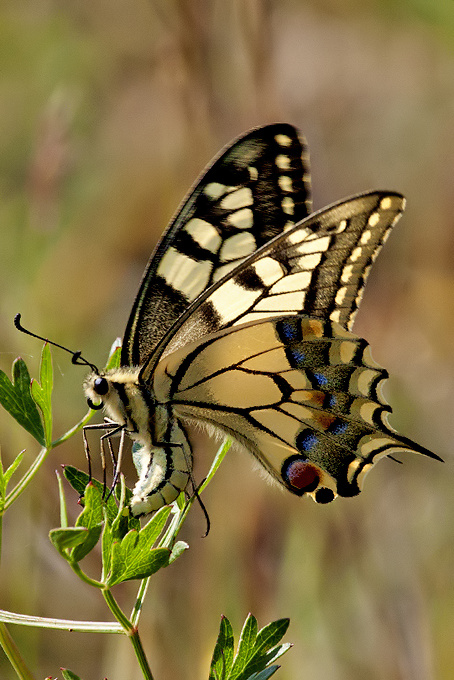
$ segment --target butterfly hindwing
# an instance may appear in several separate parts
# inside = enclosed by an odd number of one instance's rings
[[[124,338],[121,361],[122,365],[141,365],[149,355],[158,341],[197,296],[235,267],[245,258],[272,238],[308,215],[311,209],[308,151],[305,142],[292,125],[279,123],[254,130],[237,140],[224,150],[196,183],[163,236],[148,264],[128,322]]]
[[[232,327],[186,346],[162,359],[154,373],[152,389],[160,403],[169,403],[176,418],[204,423],[232,437],[253,454],[273,478],[298,495],[309,492],[317,502],[327,503],[337,495],[350,496],[359,493],[363,478],[374,462],[390,452],[406,450],[433,455],[425,449],[395,433],[386,420],[390,408],[381,395],[381,385],[388,374],[372,360],[368,344],[334,322],[298,315]]]

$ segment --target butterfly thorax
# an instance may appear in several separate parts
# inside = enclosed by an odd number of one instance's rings
[[[154,425],[151,421],[155,410],[155,400],[149,388],[139,383],[139,367],[113,369],[100,374],[94,372],[87,377],[84,384],[84,389],[89,405],[95,405],[97,409],[104,408],[106,414],[112,421],[124,426],[132,438],[144,445],[151,443],[150,439],[155,433]]]

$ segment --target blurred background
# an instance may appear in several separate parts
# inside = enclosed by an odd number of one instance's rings
[[[20,354],[37,376],[41,343],[16,332],[11,319],[20,310],[25,325],[103,365],[114,337],[122,335],[145,264],[159,236],[192,182],[223,145],[248,128],[280,120],[298,125],[307,136],[311,152],[315,209],[367,189],[392,189],[406,194],[408,208],[373,269],[354,331],[369,340],[376,359],[391,372],[386,396],[394,408],[393,426],[445,458],[445,464],[408,455],[401,466],[386,459],[368,476],[363,494],[324,507],[283,493],[266,483],[246,455],[230,453],[204,497],[213,527],[204,540],[205,520],[196,505],[182,536],[191,546],[185,556],[153,579],[140,626],[155,680],[206,679],[221,614],[228,615],[237,631],[250,610],[262,624],[288,615],[292,622],[286,637],[295,646],[283,659],[279,680],[449,680],[454,666],[454,471],[453,467],[454,195],[454,5],[451,0],[311,0],[116,0],[4,0],[0,7],[0,365],[9,375],[13,359]],[[48,531],[60,523],[55,472],[63,462],[85,467],[81,437],[76,437],[49,457],[37,478],[5,518],[0,584],[0,607],[25,614],[103,620],[109,615],[101,597],[76,579],[47,540]],[[140,677],[127,639],[10,627],[36,677],[57,676],[60,666],[68,667],[85,679],[135,680]],[[55,349],[55,437],[73,425],[86,411],[81,385],[84,371],[71,365],[67,355]],[[2,457],[7,464],[24,447],[30,464],[38,448],[3,410],[0,415]],[[209,467],[214,448],[203,445],[198,453],[197,473],[199,480]],[[137,586],[130,584],[115,593],[128,610]],[[9,680],[15,677],[0,650],[0,677]],[[78,515],[77,499],[68,491],[70,516]],[[86,567],[97,576],[95,561]]]

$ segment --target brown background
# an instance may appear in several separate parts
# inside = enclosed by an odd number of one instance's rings
[[[102,364],[115,337],[122,334],[148,254],[192,181],[221,146],[252,126],[285,119],[304,130],[311,149],[315,208],[366,189],[394,189],[407,195],[408,209],[374,268],[354,330],[370,341],[376,359],[392,373],[386,393],[394,408],[393,425],[446,459],[445,465],[409,456],[401,466],[384,460],[370,476],[360,497],[323,507],[282,493],[262,480],[246,455],[230,454],[204,497],[213,523],[209,537],[201,541],[205,521],[196,507],[183,534],[191,551],[154,579],[143,613],[142,634],[156,680],[205,679],[222,612],[230,618],[237,632],[249,610],[264,624],[275,617],[292,617],[287,639],[295,643],[277,676],[282,680],[449,680],[454,666],[454,508],[452,450],[453,435],[454,223],[454,8],[452,0],[243,1],[135,0],[7,0],[0,9],[0,366],[9,373],[12,359],[21,353],[36,376],[41,344],[15,332],[12,316],[21,310],[25,324]],[[76,579],[48,542],[47,532],[59,522],[55,469],[64,461],[85,466],[80,437],[53,452],[36,480],[5,518],[0,585],[0,607],[18,612],[66,618],[105,619],[109,615],[101,597]],[[59,666],[67,666],[86,679],[133,680],[140,677],[126,639],[10,628],[37,677],[58,674]],[[56,349],[55,437],[75,423],[86,410],[80,385],[84,374]],[[4,411],[0,415],[2,455],[7,463],[25,446],[29,462],[38,450]],[[209,465],[212,453],[203,446],[197,470],[200,478]],[[128,609],[136,586],[130,584],[116,593]],[[0,677],[15,678],[0,651]],[[72,517],[78,512],[74,497],[69,494]]]

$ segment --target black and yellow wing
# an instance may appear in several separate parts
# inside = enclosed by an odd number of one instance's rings
[[[146,268],[124,335],[121,360],[123,366],[142,365],[164,334],[196,298],[214,283],[230,272],[245,258],[271,239],[307,216],[311,210],[309,163],[308,151],[304,140],[293,126],[281,122],[250,131],[227,147],[212,163],[195,184],[161,239]]]

